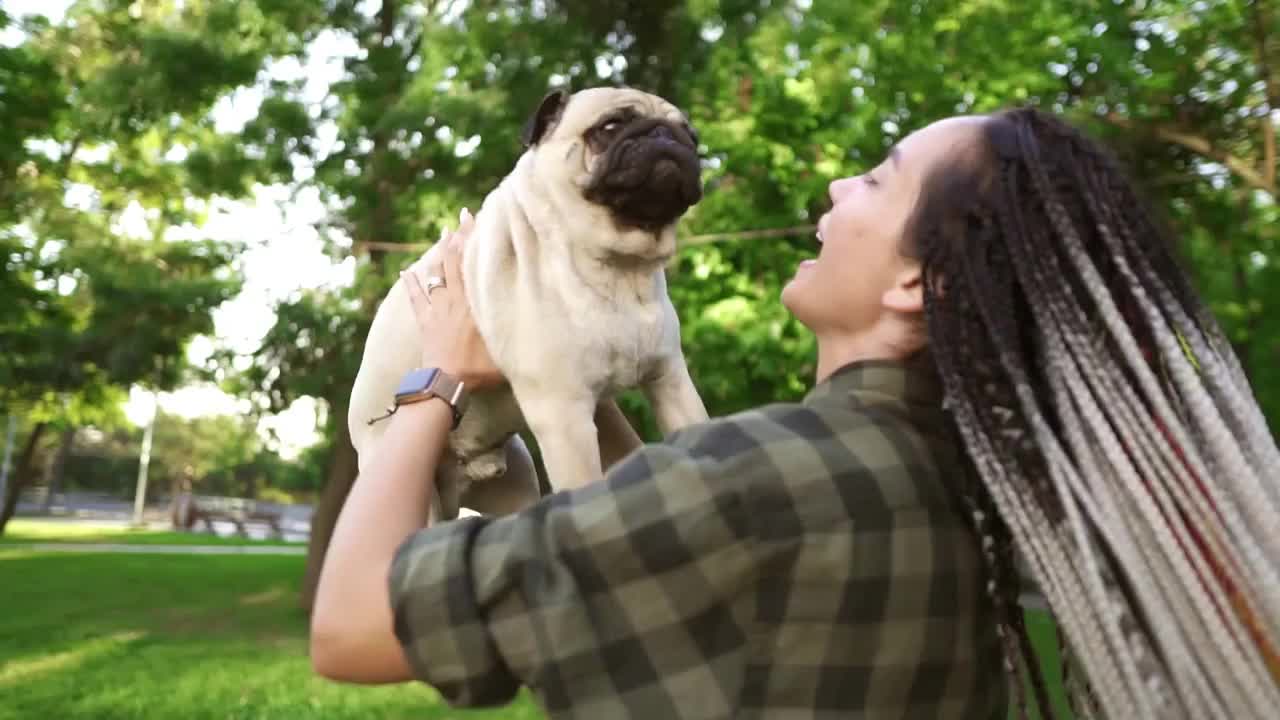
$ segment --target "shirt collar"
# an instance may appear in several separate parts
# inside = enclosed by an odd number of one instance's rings
[[[930,355],[926,350],[906,359],[873,359],[856,361],[843,366],[826,379],[815,386],[805,397],[804,401],[806,405],[832,398],[842,398],[858,391],[870,391],[901,399],[910,404],[919,404],[941,407],[943,398],[943,387]]]

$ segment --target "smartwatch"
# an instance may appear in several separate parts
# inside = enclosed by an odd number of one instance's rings
[[[454,417],[453,428],[457,427],[465,409],[469,394],[463,382],[437,368],[419,368],[411,371],[405,375],[395,393],[393,405],[397,408],[406,404],[428,400],[434,398],[440,398],[450,406]]]

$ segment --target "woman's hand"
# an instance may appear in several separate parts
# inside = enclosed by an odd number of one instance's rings
[[[446,235],[400,276],[406,285],[418,324],[424,349],[422,363],[423,367],[436,367],[462,380],[469,388],[477,389],[495,386],[505,382],[501,372],[494,363],[474,322],[465,293],[461,264],[463,246],[474,226],[474,219],[465,208],[460,215],[460,224],[457,230]]]

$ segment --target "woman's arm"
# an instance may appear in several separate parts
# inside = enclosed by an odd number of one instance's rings
[[[395,551],[405,539],[426,525],[430,480],[440,460],[453,417],[447,405],[440,400],[404,405],[394,414],[366,472],[356,481],[339,517],[326,556],[312,616],[311,657],[316,673],[334,680],[362,683],[390,683],[412,679],[412,672],[398,643],[387,642],[392,624],[392,606],[386,581]],[[602,464],[607,470],[643,443],[614,400],[600,402],[596,416]]]
[[[390,635],[393,619],[387,579],[394,553],[404,540],[426,524],[431,482],[453,421],[452,411],[443,400],[430,400],[402,406],[392,417],[366,471],[357,478],[339,516],[325,557],[312,614],[310,650],[313,667],[318,674],[334,680],[365,683],[401,682],[413,677],[403,652]]]
[[[387,579],[397,547],[426,524],[431,496],[430,489],[453,422],[452,410],[444,400],[433,399],[401,406],[388,421],[388,429],[370,453],[370,460],[346,499],[327,549],[311,619],[311,657],[317,673],[335,680],[371,683],[405,681],[412,676],[392,633],[392,617]],[[473,223],[465,210],[458,231],[440,242],[402,274],[426,347],[421,366],[441,368],[474,390],[499,383],[502,379],[472,321],[466,301],[460,268],[462,244]],[[440,276],[445,282],[428,292],[424,287],[428,275]]]

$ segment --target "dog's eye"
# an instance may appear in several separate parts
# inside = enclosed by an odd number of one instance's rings
[[[617,121],[611,121],[602,126],[601,131],[605,133],[611,133],[616,131],[621,127],[621,123]]]

